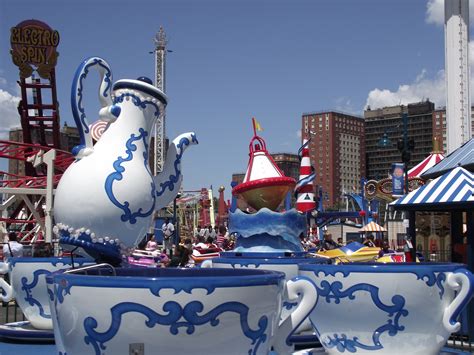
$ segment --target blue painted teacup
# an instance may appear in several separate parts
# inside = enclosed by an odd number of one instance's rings
[[[56,273],[47,277],[54,314],[55,337],[60,349],[69,355],[82,354],[128,354],[132,346],[142,347],[146,354],[268,354],[272,347],[281,354],[288,353],[286,344],[282,341],[310,313],[316,302],[316,289],[309,280],[303,278],[286,281],[283,273],[263,270],[203,269],[161,269],[123,268],[112,271],[92,270],[87,273]],[[279,324],[281,305],[285,291],[295,298],[299,293],[303,299],[285,323]]]
[[[287,254],[280,252],[271,253],[263,252],[245,252],[241,253],[231,252],[222,253],[224,257],[210,259],[203,262],[201,267],[230,268],[240,268],[268,270],[284,272],[286,280],[290,280],[299,275],[299,264],[314,263],[327,263],[330,261],[325,258],[305,257],[303,253],[291,253]],[[293,310],[299,304],[297,299],[290,300],[284,299],[282,305],[281,319],[284,320]],[[311,324],[307,318],[295,332],[298,333],[302,331],[306,331],[311,329]]]
[[[437,354],[446,342],[450,334],[459,330],[460,324],[455,320],[471,298],[474,290],[474,276],[460,264],[438,263],[354,263],[334,265],[310,264],[300,265],[300,275],[310,278],[315,283],[318,290],[318,301],[309,318],[322,344],[329,354],[355,353],[372,354]]]
[[[26,257],[13,257],[4,262],[0,263],[0,274],[4,274],[9,273],[10,285],[2,278],[0,280],[0,287],[3,291],[0,297],[0,301],[7,302],[14,298],[26,317],[34,328],[48,330],[53,328],[52,324],[48,293],[47,292],[45,276],[59,270],[71,268],[72,264],[71,258],[53,257],[40,258]],[[74,266],[76,267],[94,263],[92,260],[83,258],[74,258]]]

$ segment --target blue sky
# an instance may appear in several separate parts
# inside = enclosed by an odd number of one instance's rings
[[[173,138],[183,132],[194,130],[201,144],[189,149],[184,158],[184,189],[191,190],[213,186],[215,194],[219,185],[226,185],[226,198],[230,197],[230,182],[232,173],[245,171],[248,158],[248,144],[252,134],[250,117],[255,116],[265,130],[261,132],[271,152],[296,152],[300,144],[301,116],[303,112],[336,109],[358,114],[369,104],[373,107],[411,102],[428,97],[439,106],[444,105],[444,37],[442,3],[438,0],[358,0],[285,1],[281,0],[222,0],[52,1],[2,0],[0,6],[0,134],[20,123],[14,108],[18,92],[15,84],[19,74],[9,55],[9,29],[25,19],[34,18],[45,22],[60,32],[59,57],[56,72],[62,122],[73,124],[69,98],[74,71],[83,58],[93,55],[101,56],[111,64],[115,80],[145,75],[153,79],[153,37],[162,24],[168,36],[170,53],[167,64],[167,137]],[[86,103],[87,116],[94,118],[99,106],[95,98],[96,82],[89,80],[90,90]]]

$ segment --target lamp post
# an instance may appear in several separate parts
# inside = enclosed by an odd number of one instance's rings
[[[175,230],[174,243],[175,245],[179,244],[179,238],[180,240],[179,233],[179,221],[177,218],[177,198],[178,200],[181,196],[181,194],[179,191],[173,201],[173,218],[175,226]]]
[[[397,148],[401,154],[402,161],[404,165],[404,188],[405,194],[409,194],[409,188],[408,165],[411,159],[411,153],[413,150],[415,145],[413,139],[409,139],[408,134],[408,115],[406,112],[402,114],[402,138],[398,139],[397,144]],[[412,245],[411,252],[412,260],[416,262],[416,237],[415,220],[416,214],[412,211],[408,211],[408,217],[409,223],[407,229],[407,236],[411,241]],[[384,147],[389,147],[393,145],[388,137],[387,131],[385,132],[382,138],[377,145]],[[395,129],[399,127],[398,125]]]

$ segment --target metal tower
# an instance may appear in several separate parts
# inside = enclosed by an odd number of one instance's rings
[[[165,71],[166,67],[166,44],[167,44],[165,32],[161,26],[154,39],[155,45],[154,55],[155,53],[155,86],[164,93],[166,89]],[[154,134],[154,156],[153,173],[156,175],[163,170],[165,155],[165,113],[158,118],[156,122]]]
[[[458,148],[472,137],[471,128],[471,111],[469,87],[469,50],[468,46],[469,42],[469,4],[468,0],[445,0],[445,63],[446,85],[446,109],[447,123],[446,127],[447,145],[447,150],[448,154]]]

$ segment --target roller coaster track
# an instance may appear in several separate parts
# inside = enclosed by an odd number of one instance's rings
[[[0,158],[19,161],[26,162],[40,152],[46,152],[53,148],[34,144],[0,140]],[[47,179],[44,171],[32,169],[37,173],[37,176],[26,176],[0,171],[0,176],[3,176],[0,181],[0,188],[6,188],[17,189],[26,188],[42,190],[46,189]],[[32,238],[32,232],[38,230],[37,225],[38,222],[31,213],[26,215],[21,212],[25,207],[25,203],[22,200],[8,217],[0,217],[0,221],[5,223],[8,228],[11,224],[24,226],[19,229],[25,236],[25,242]],[[74,160],[74,158],[71,153],[62,150],[56,149],[55,172],[53,179],[53,185],[56,186],[60,179],[63,173]],[[41,223],[44,222],[44,215],[42,209],[42,203],[39,199],[36,208],[41,218]]]
[[[51,149],[51,147],[45,147],[40,145],[0,140],[0,158],[4,158],[12,160],[26,161],[42,151],[45,152]],[[18,188],[22,187],[35,188],[46,188],[46,176],[22,176],[0,171],[0,174],[3,174],[4,178],[0,182],[0,187],[7,187]],[[55,174],[53,180],[55,185],[57,184],[66,168],[75,160],[71,153],[56,149]]]

